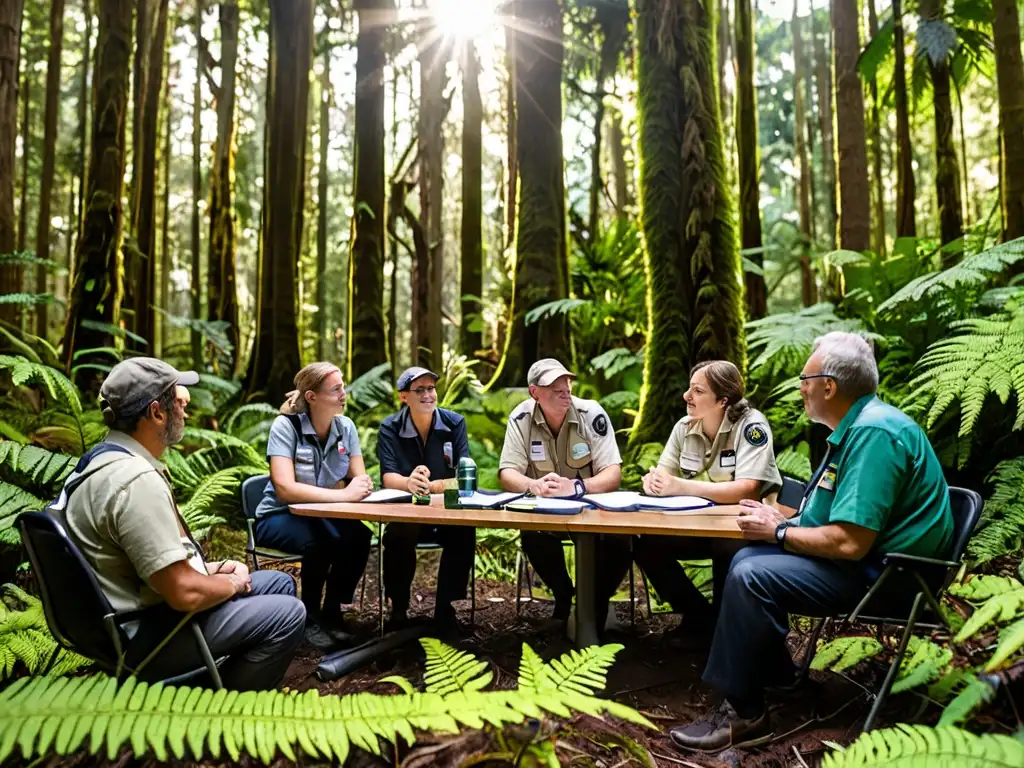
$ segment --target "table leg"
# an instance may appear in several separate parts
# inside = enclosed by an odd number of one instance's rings
[[[595,614],[596,540],[597,534],[589,533],[580,533],[575,536],[576,562],[576,635],[575,640],[578,647],[582,648],[599,643]]]

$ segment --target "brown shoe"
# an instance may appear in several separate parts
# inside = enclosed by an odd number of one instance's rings
[[[687,725],[674,728],[670,731],[670,738],[675,746],[682,749],[710,752],[718,752],[731,747],[753,746],[764,742],[771,736],[769,716],[767,708],[756,718],[748,719],[741,718],[727,701],[723,700],[720,704],[703,718]]]

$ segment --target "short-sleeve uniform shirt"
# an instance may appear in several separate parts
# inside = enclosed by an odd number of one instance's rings
[[[573,479],[591,477],[610,465],[621,464],[621,458],[607,412],[595,401],[572,397],[570,407],[557,436],[553,434],[537,401],[531,398],[516,407],[509,416],[499,467],[499,474],[502,469],[514,469],[534,480],[552,472],[562,477]]]
[[[335,416],[326,439],[322,444],[307,414],[279,415],[272,424],[267,449],[268,459],[275,456],[286,457],[294,461],[296,482],[331,489],[349,476],[351,457],[362,456],[358,433],[352,420],[345,416]],[[258,518],[270,513],[287,510],[287,506],[278,499],[272,482],[268,481],[262,498],[255,513]]]
[[[826,458],[813,476],[801,511],[800,526],[813,527],[842,522],[850,523],[879,532],[872,550],[878,553],[903,553],[927,557],[947,557],[952,547],[953,525],[948,488],[938,459],[922,428],[910,417],[872,395],[866,395],[854,404],[829,438]]]
[[[678,477],[707,482],[727,482],[735,480],[750,479],[761,481],[760,498],[765,497],[781,489],[782,479],[775,460],[771,430],[764,416],[758,410],[748,409],[735,424],[726,415],[714,439],[710,440],[704,433],[702,420],[686,416],[676,423],[657,466]]]
[[[380,464],[381,477],[388,473],[395,473],[407,477],[411,475],[416,466],[424,465],[429,469],[431,480],[456,478],[459,459],[470,455],[466,424],[462,416],[449,410],[438,408],[434,410],[433,421],[425,442],[421,440],[407,406],[402,408],[399,412],[388,417],[382,422],[378,434],[377,453]]]

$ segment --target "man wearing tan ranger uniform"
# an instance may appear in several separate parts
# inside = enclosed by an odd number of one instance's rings
[[[587,493],[599,493],[617,490],[621,479],[621,459],[607,413],[596,401],[573,397],[570,392],[574,375],[555,359],[547,358],[533,364],[528,372],[530,398],[515,408],[509,416],[499,467],[499,480],[504,490],[529,493],[539,497],[580,497]],[[574,589],[565,567],[561,535],[552,533],[523,530],[522,547],[536,570],[555,596],[554,618],[562,620],[569,618]],[[596,557],[601,564],[595,589],[597,616],[605,616],[605,607],[627,571],[630,562],[629,543],[626,537],[601,536]]]

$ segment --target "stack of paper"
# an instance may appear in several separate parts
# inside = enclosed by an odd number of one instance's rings
[[[629,491],[619,491],[610,493],[588,494],[583,499],[602,509],[617,511],[635,511],[644,510],[675,511],[696,510],[713,506],[713,502],[701,497],[691,496],[677,496],[655,497]]]
[[[566,514],[579,512],[591,505],[588,501],[562,498],[532,497],[528,499],[520,499],[508,504],[506,508],[512,511],[528,511],[562,513]]]
[[[459,496],[459,505],[472,508],[496,509],[504,506],[508,503],[523,496],[525,494],[515,492],[493,493],[483,493],[478,491],[468,496]]]

